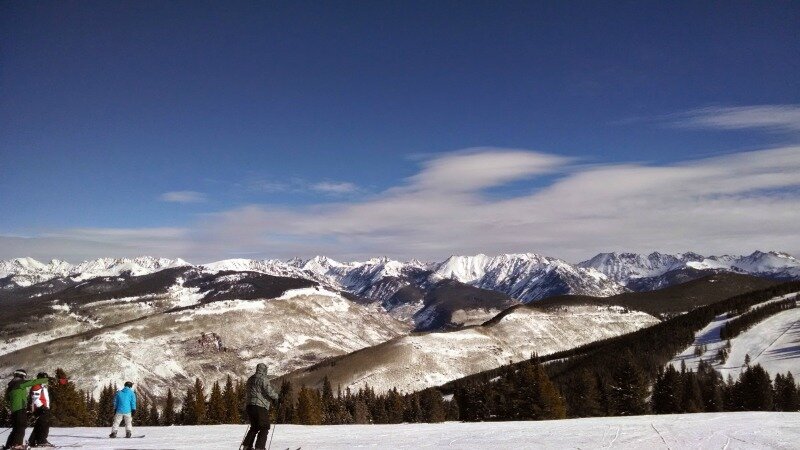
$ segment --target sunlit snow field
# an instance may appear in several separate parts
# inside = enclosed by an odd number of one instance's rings
[[[800,448],[800,413],[747,412],[599,418],[533,422],[458,423],[428,424],[316,426],[278,425],[271,448],[276,450],[295,449],[300,446],[304,449],[398,448],[403,449],[432,448],[475,449],[608,448],[651,449],[665,448],[736,449],[795,449]],[[221,426],[147,427],[136,428],[135,434],[146,434],[142,439],[107,438],[108,429],[98,428],[63,428],[51,430],[51,442],[57,445],[80,444],[81,448],[102,449],[237,449],[247,427],[240,425],[219,425]]]

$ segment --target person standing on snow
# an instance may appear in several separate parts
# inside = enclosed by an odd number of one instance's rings
[[[249,378],[247,382],[247,405],[246,409],[250,423],[250,428],[241,446],[247,450],[260,450],[265,449],[266,442],[270,427],[269,418],[270,399],[278,401],[278,394],[271,385],[268,376],[268,369],[266,364],[259,363],[256,369],[256,373]],[[255,447],[252,446],[255,439]]]
[[[112,431],[109,437],[116,438],[119,426],[124,419],[126,431],[126,438],[132,438],[132,416],[136,410],[136,395],[133,389],[133,382],[126,381],[123,388],[116,393],[114,401],[115,414],[112,425]]]
[[[19,369],[14,372],[12,380],[9,382],[6,394],[6,399],[7,405],[11,412],[11,419],[12,429],[8,437],[5,448],[13,450],[24,449],[28,448],[23,444],[27,422],[28,388],[35,385],[47,383],[49,380],[46,378],[39,378],[26,381],[27,373],[24,369]]]
[[[49,392],[47,383],[32,385],[29,398],[30,409],[35,419],[33,430],[28,442],[29,446],[34,447],[54,447],[48,440],[50,424],[50,410],[51,406]],[[37,379],[49,379],[48,373],[37,373]]]

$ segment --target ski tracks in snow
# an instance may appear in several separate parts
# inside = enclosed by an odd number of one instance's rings
[[[600,445],[604,448],[612,448],[615,443],[619,437],[621,431],[621,427],[617,426],[609,425],[604,431],[603,435],[600,441]],[[609,433],[613,428],[615,431],[614,436],[611,440],[607,445],[605,444],[607,437],[610,433]]]
[[[672,449],[660,431],[656,427],[652,422],[651,424],[650,424],[652,428],[657,434],[666,447],[671,450]]]

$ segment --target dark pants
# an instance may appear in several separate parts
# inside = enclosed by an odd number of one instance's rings
[[[270,426],[269,419],[269,413],[267,409],[256,405],[247,405],[247,412],[251,426],[243,442],[244,448],[252,448],[255,439],[255,449],[264,449],[265,447]]]
[[[26,412],[24,409],[16,411],[11,414],[11,420],[12,430],[9,435],[7,440],[6,447],[9,448],[16,445],[22,445],[24,440],[25,432],[27,425],[27,416]]]
[[[30,445],[39,445],[47,443],[47,439],[49,434],[50,422],[50,418],[51,414],[49,408],[40,408],[35,411],[34,415],[36,419],[30,439],[29,438]]]

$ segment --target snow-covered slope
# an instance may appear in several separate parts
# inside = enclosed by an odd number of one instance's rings
[[[596,269],[618,283],[636,291],[641,291],[661,288],[714,272],[735,272],[780,279],[800,279],[800,261],[786,253],[757,251],[747,256],[703,256],[693,252],[674,254],[665,254],[656,252],[646,255],[631,253],[601,253],[586,261],[579,263],[579,267]]]
[[[725,377],[730,374],[736,379],[743,368],[746,355],[750,356],[751,364],[760,364],[773,376],[778,373],[784,374],[789,371],[796,375],[800,373],[800,312],[800,308],[793,308],[769,317],[730,340],[731,346],[725,363],[721,363],[718,357],[718,351],[726,346],[726,341],[721,340],[720,333],[724,325],[732,319],[725,314],[720,315],[696,334],[694,342],[670,362],[677,368],[684,362],[689,369],[696,370],[701,359],[709,363]],[[799,293],[793,293],[774,298],[751,307],[749,310],[774,302],[796,297]],[[699,348],[701,352],[695,352]]]
[[[555,295],[568,294],[576,294],[598,296],[608,296],[626,291],[623,287],[593,268],[582,268],[571,265],[561,260],[530,253],[525,254],[506,254],[492,257],[481,254],[473,256],[452,256],[438,265],[432,275],[434,279],[454,279],[480,288],[498,291],[525,302],[533,301]]]
[[[332,450],[362,448],[405,449],[431,448],[466,449],[552,449],[581,448],[656,449],[661,448],[684,449],[792,449],[800,439],[800,413],[758,412],[681,414],[623,417],[606,417],[530,422],[502,422],[419,424],[309,426],[280,424],[271,429],[274,436],[271,446],[277,449],[295,448]],[[142,439],[135,439],[135,447],[144,450],[166,449],[195,450],[214,450],[237,447],[246,431],[246,425],[137,427],[136,432],[147,436]],[[127,439],[105,440],[108,430],[99,428],[52,428],[49,439],[56,445],[75,445],[90,449],[126,449],[134,445]]]
[[[525,307],[518,308],[491,325],[484,325],[451,332],[415,334],[394,339],[389,342],[322,363],[310,369],[297,371],[287,376],[298,385],[319,386],[327,375],[332,384],[355,390],[366,385],[381,393],[396,387],[401,391],[409,392],[443,384],[449,381],[515,361],[527,359],[534,353],[544,355],[582,345],[593,341],[631,332],[658,322],[653,316],[639,312],[628,312],[619,307],[577,306],[548,311]]]
[[[202,304],[174,312],[159,312],[158,307],[139,302],[135,306],[145,311],[139,319],[97,329],[90,332],[42,343],[15,353],[0,355],[0,373],[7,373],[17,367],[64,368],[79,385],[97,391],[105,383],[134,378],[140,387],[160,396],[166,393],[166,388],[185,384],[199,376],[207,385],[230,374],[241,379],[253,370],[257,362],[267,362],[278,375],[328,358],[375,345],[408,332],[408,326],[371,308],[356,304],[334,292],[312,287],[287,292],[278,298],[265,300],[225,300]]]

